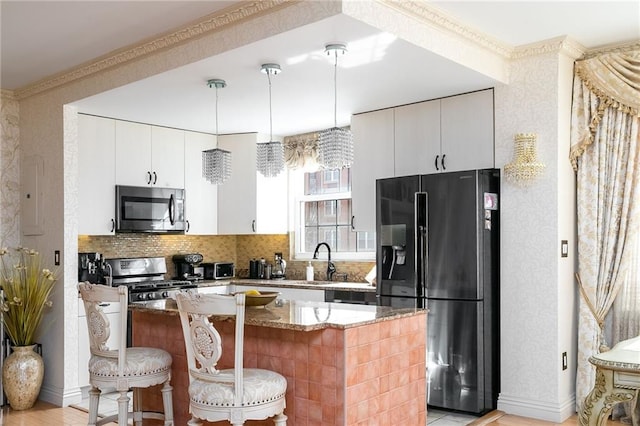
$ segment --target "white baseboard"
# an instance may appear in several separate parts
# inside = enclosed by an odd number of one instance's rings
[[[64,407],[73,404],[79,404],[82,400],[82,393],[79,387],[72,388],[63,390],[58,388],[52,388],[42,385],[38,399],[44,401],[48,402],[54,405]]]
[[[498,409],[508,414],[531,418],[541,420],[557,423],[561,423],[570,417],[575,414],[575,395],[571,395],[569,399],[563,402],[557,404],[548,402],[537,401],[501,394],[498,399]]]

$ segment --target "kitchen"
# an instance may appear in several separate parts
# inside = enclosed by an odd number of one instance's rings
[[[522,412],[549,419],[562,417],[571,410],[572,368],[565,372],[547,367],[558,364],[558,355],[563,348],[569,348],[571,364],[573,347],[572,314],[565,306],[575,306],[575,296],[572,282],[574,251],[571,245],[568,259],[559,260],[552,249],[560,239],[574,240],[572,207],[564,205],[560,199],[573,193],[574,183],[571,167],[559,160],[565,158],[568,144],[568,126],[565,120],[571,81],[572,45],[565,41],[554,40],[546,43],[541,51],[521,49],[522,56],[505,66],[511,71],[509,84],[496,84],[495,164],[501,166],[512,160],[512,134],[533,129],[540,134],[541,154],[549,168],[537,185],[525,191],[514,187],[505,187],[502,194],[504,211],[509,212],[503,217],[502,266],[503,298],[502,323],[514,325],[503,330],[502,399],[504,406],[515,412]],[[77,313],[77,302],[71,297],[75,284],[75,255],[83,244],[77,237],[77,186],[71,166],[75,158],[73,127],[63,126],[61,117],[75,123],[75,111],[66,104],[141,77],[165,71],[167,51],[158,53],[159,62],[127,64],[104,80],[104,76],[93,76],[50,91],[47,96],[35,96],[20,102],[20,135],[23,153],[44,155],[52,162],[43,191],[47,215],[44,223],[45,237],[25,236],[24,245],[36,245],[44,252],[62,250],[62,260],[65,267],[64,292],[57,293],[53,315],[66,326],[47,338],[45,343],[56,349],[47,359],[53,370],[68,371],[47,377],[44,391],[46,399],[60,403],[74,397],[74,366],[66,365],[73,356],[73,343],[77,334],[73,320]],[[317,4],[296,4],[275,12],[260,19],[291,27],[310,19],[320,19],[329,13]],[[372,22],[387,13],[390,21],[396,20],[397,32],[411,31],[406,22],[384,6],[377,3],[373,11],[348,11],[353,15]],[[481,69],[500,61],[471,43],[440,34],[438,38],[444,44],[454,41],[462,50],[470,49],[483,57],[474,64]],[[257,242],[250,237],[232,238],[216,236],[231,251],[247,253],[246,248]],[[257,38],[265,38],[269,35],[264,27],[241,24],[245,32]],[[277,251],[287,253],[286,236],[272,245],[265,249],[265,257]],[[209,51],[198,56],[215,54],[221,40],[211,36]],[[177,49],[192,57],[197,55],[186,45]],[[249,252],[244,259],[236,258],[237,264],[246,264],[254,254]],[[535,104],[523,106],[522,97],[536,100]],[[207,252],[197,245],[184,250]],[[109,252],[98,245],[91,250]],[[214,257],[222,260],[224,253],[214,253]],[[532,318],[536,318],[536,326],[530,325]],[[521,241],[529,241],[524,248]]]

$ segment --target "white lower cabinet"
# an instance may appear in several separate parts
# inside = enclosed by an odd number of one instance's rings
[[[87,398],[90,384],[89,379],[88,365],[90,357],[90,348],[86,315],[82,299],[79,299],[78,310],[78,352],[79,356],[78,363],[78,384],[82,391],[82,397]],[[107,345],[111,348],[115,348],[119,345],[121,321],[120,320],[120,307],[118,303],[105,304],[102,308],[110,323],[110,333]]]
[[[280,299],[292,300],[296,300],[318,302],[324,302],[324,290],[320,289],[316,290],[312,289],[306,289],[286,287],[267,287],[244,285],[235,285],[235,291],[246,291],[250,289],[255,289],[261,292],[280,292]]]
[[[229,288],[233,286],[225,285],[217,285],[215,286],[210,286],[198,287],[197,292],[200,294],[228,294],[232,292]]]

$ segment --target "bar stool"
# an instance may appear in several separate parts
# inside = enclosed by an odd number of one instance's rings
[[[189,398],[192,417],[187,425],[197,426],[202,424],[200,420],[213,421],[227,420],[233,425],[243,425],[246,420],[261,420],[273,417],[276,426],[286,426],[287,417],[284,413],[287,382],[283,376],[273,371],[253,368],[243,368],[245,295],[241,293],[234,295],[208,295],[189,292],[176,295],[185,342],[189,375]],[[222,343],[221,336],[208,319],[212,315],[221,315],[227,317],[235,317],[235,351],[234,368],[219,370],[215,367],[222,354]]]
[[[128,291],[126,286],[113,287],[80,282],[79,289],[84,304],[89,334],[91,357],[88,364],[91,388],[90,393],[88,426],[97,426],[117,420],[119,426],[127,426],[128,419],[132,418],[136,425],[141,425],[143,419],[157,419],[164,420],[164,426],[173,426],[172,388],[170,384],[172,359],[169,353],[161,349],[141,347],[126,348]],[[161,390],[164,408],[164,413],[147,412],[140,410],[141,405],[139,389],[159,384],[164,384]],[[119,346],[114,349],[108,347],[107,343],[110,333],[110,323],[101,306],[105,303],[115,303],[120,302],[120,333]],[[118,401],[118,414],[97,421],[99,398],[101,390],[106,388],[115,388],[120,394]],[[134,391],[134,412],[128,412],[129,400],[127,393],[132,387]]]

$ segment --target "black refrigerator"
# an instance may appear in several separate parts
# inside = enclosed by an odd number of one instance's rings
[[[376,219],[377,223],[377,292],[378,304],[386,306],[427,308],[427,405],[434,407],[480,414],[496,409],[499,386],[499,170],[492,169],[377,179]]]

